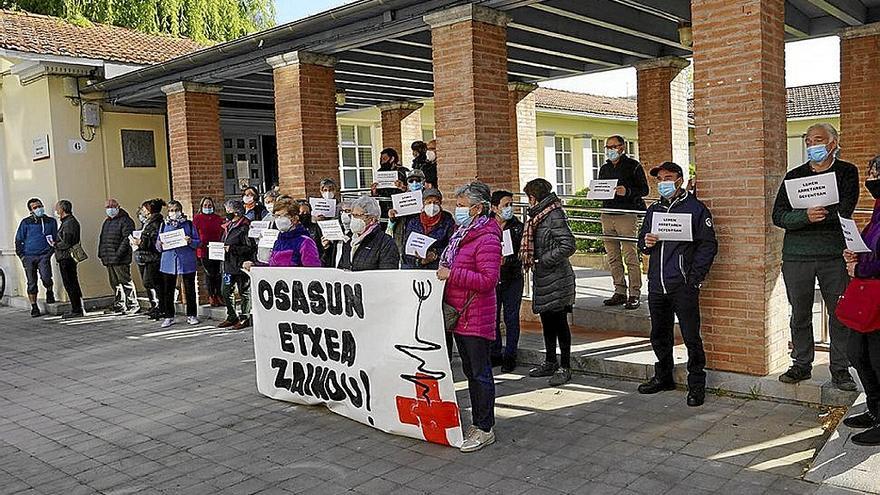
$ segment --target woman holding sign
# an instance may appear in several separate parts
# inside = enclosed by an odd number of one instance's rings
[[[281,197],[274,204],[273,215],[275,226],[279,233],[271,250],[267,264],[271,267],[321,267],[321,262],[316,243],[309,235],[307,230],[300,221],[300,205],[295,201],[289,198]],[[254,263],[247,260],[243,265],[244,270],[249,270]]]
[[[425,257],[411,254],[403,254],[402,269],[426,269],[435,270],[439,268],[439,261],[440,255],[446,247],[453,232],[455,225],[452,215],[442,209],[442,193],[437,189],[424,189],[423,194],[423,211],[419,215],[415,215],[407,221],[403,238],[406,246],[410,246],[410,237],[414,234],[431,237],[435,241],[427,248]]]
[[[468,380],[468,387],[472,409],[473,427],[466,430],[461,452],[473,452],[495,442],[494,415],[495,391],[490,355],[495,336],[496,299],[495,290],[499,280],[502,259],[501,248],[501,230],[499,224],[489,216],[490,192],[489,187],[480,182],[473,182],[456,190],[456,206],[454,218],[458,227],[441,256],[437,277],[446,281],[444,304],[454,309],[459,316],[452,329],[456,345],[461,356],[463,371]]]
[[[213,199],[209,197],[203,197],[200,203],[199,212],[195,214],[192,221],[198,233],[201,243],[197,250],[197,259],[204,269],[209,302],[212,307],[224,306],[221,294],[222,261],[209,259],[208,244],[215,242],[220,242],[223,234],[223,218],[215,213],[215,205]]]
[[[141,223],[141,233],[139,237],[131,236],[130,240],[134,250],[134,258],[140,273],[144,287],[147,291],[151,306],[147,314],[150,319],[159,320],[162,316],[160,303],[161,299],[162,277],[160,270],[161,253],[156,248],[159,232],[163,223],[162,209],[166,204],[164,200],[158,198],[142,202],[139,217]]]
[[[367,196],[361,196],[352,203],[352,208],[350,228],[352,237],[343,244],[337,267],[344,270],[357,271],[399,269],[399,252],[393,238],[384,232],[379,222],[381,211],[378,201],[374,198]]]
[[[160,231],[159,238],[156,243],[157,248],[161,253],[160,270],[162,274],[162,288],[160,292],[160,310],[164,319],[161,325],[164,329],[174,324],[174,296],[178,276],[182,277],[186,304],[187,324],[194,325],[200,323],[197,317],[197,311],[195,281],[195,274],[197,267],[196,249],[200,244],[200,239],[197,230],[191,221],[186,218],[182,211],[182,206],[180,202],[173,200],[168,203],[167,218]],[[183,243],[169,241],[171,232],[183,237]]]

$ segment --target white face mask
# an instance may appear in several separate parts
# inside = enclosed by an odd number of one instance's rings
[[[278,230],[282,232],[286,232],[290,230],[292,226],[292,220],[289,218],[284,216],[280,216],[275,218],[275,225]]]
[[[340,216],[340,219],[344,228],[349,231],[351,223],[352,219],[351,214],[346,212],[342,212]]]
[[[252,204],[254,201],[254,197],[249,195],[243,197],[243,202],[246,204]]]
[[[331,191],[322,191],[321,195],[322,195],[323,198],[327,200],[332,199],[335,197],[334,193]]]
[[[169,219],[174,220],[178,220],[182,215],[183,214],[179,211],[169,211],[168,214]]]
[[[427,216],[432,217],[436,216],[440,211],[440,205],[433,203],[429,203],[424,206],[424,212]]]
[[[352,217],[350,223],[350,228],[352,232],[357,235],[361,235],[365,231],[367,226],[364,220],[359,218]]]
[[[428,150],[426,154],[428,161],[436,161],[436,155],[435,151],[431,150]]]

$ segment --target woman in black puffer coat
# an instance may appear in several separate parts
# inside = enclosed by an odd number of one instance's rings
[[[147,314],[153,320],[159,320],[159,313],[158,306],[161,275],[159,269],[161,255],[156,248],[156,242],[163,222],[162,209],[166,204],[164,200],[158,198],[143,202],[138,215],[142,225],[140,239],[132,239],[132,243],[136,249],[134,253],[134,259],[138,267],[150,304],[150,308]]]
[[[570,363],[571,334],[568,322],[568,315],[572,310],[575,300],[575,276],[568,258],[576,251],[576,244],[561,203],[549,182],[543,179],[534,179],[523,188],[531,206],[520,253],[524,268],[532,270],[532,286],[533,312],[540,315],[542,322],[546,353],[545,363],[529,371],[531,377],[550,377],[550,386],[559,386],[571,380]],[[557,362],[556,351],[557,341],[560,348],[560,362]]]

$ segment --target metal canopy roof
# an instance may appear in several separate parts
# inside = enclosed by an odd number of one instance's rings
[[[690,0],[404,0],[360,0],[345,6],[95,84],[89,90],[106,91],[110,101],[126,106],[165,107],[165,97],[160,87],[182,80],[221,85],[221,113],[228,118],[271,119],[274,102],[272,68],[264,61],[270,57],[298,49],[336,56],[336,86],[346,92],[346,103],[338,110],[347,111],[393,101],[421,100],[433,97],[432,55],[430,30],[423,20],[424,14],[471,2],[507,12],[513,18],[508,26],[508,73],[511,81],[534,82],[625,67],[639,61],[668,55],[690,56],[690,49],[679,42],[678,26],[690,20]],[[787,38],[792,40],[833,34],[842,28],[880,21],[880,0],[787,0],[785,16]]]

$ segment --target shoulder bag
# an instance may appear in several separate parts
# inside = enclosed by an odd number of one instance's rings
[[[452,332],[456,327],[461,316],[467,309],[473,301],[476,295],[475,291],[467,300],[467,301],[460,311],[444,301],[442,305],[444,319],[445,329],[448,332]]]

